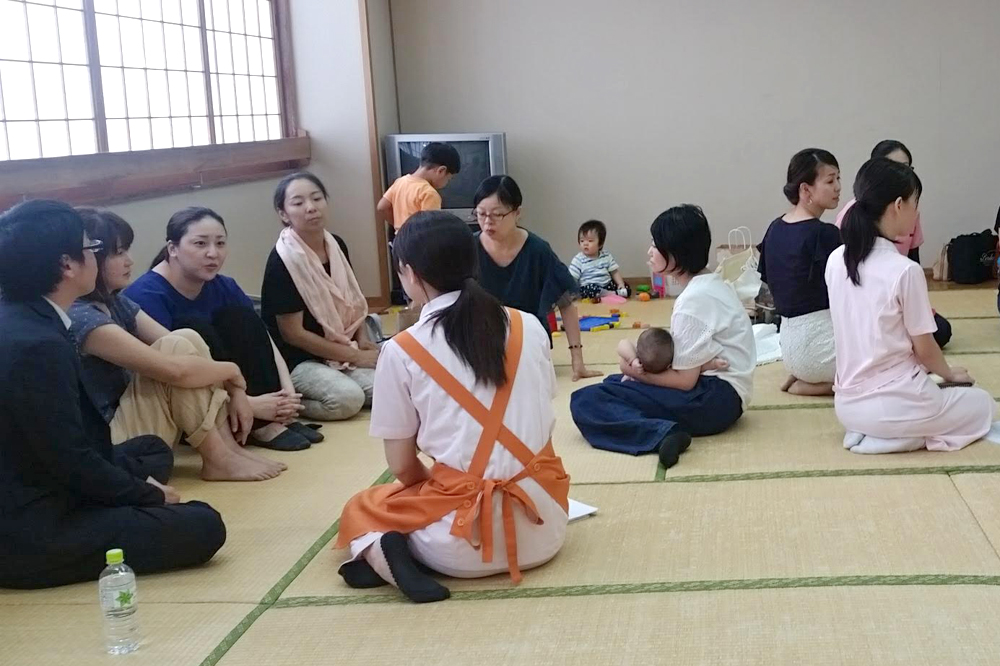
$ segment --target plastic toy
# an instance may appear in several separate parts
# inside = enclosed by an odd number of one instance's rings
[[[642,302],[647,302],[651,300],[651,294],[647,291],[640,291],[637,296],[637,299]]]
[[[581,317],[580,322],[580,327],[581,331],[589,331],[608,330],[612,328],[616,328],[620,326],[620,315],[615,314],[609,317],[593,316]]]

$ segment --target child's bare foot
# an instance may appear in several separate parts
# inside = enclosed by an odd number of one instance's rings
[[[789,391],[793,385],[798,380],[793,376],[789,375],[785,382],[781,386],[781,391],[784,392],[789,392]]]

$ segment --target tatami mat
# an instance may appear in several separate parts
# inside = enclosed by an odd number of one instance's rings
[[[864,455],[851,453],[842,446],[844,430],[837,420],[833,409],[750,411],[731,429],[719,435],[695,439],[688,451],[682,455],[679,464],[665,472],[667,479],[690,476],[800,472],[839,470],[851,471],[905,468],[957,467],[983,465],[1000,465],[1000,446],[984,440],[955,452],[930,452],[926,451],[881,455]]]
[[[953,335],[945,350],[949,354],[962,354],[992,352],[1000,352],[1000,318],[991,318],[987,319],[957,319],[951,323]]]
[[[145,595],[145,579],[139,581],[140,606],[137,617],[143,639],[138,652],[125,656],[111,656],[104,653],[101,615],[95,590],[86,608],[56,605],[19,607],[15,612],[3,612],[0,634],[4,638],[0,647],[0,662],[6,666],[45,666],[65,664],[75,666],[118,666],[126,664],[197,666],[254,606],[249,604],[199,603],[165,604],[152,603]]]
[[[566,545],[552,562],[526,574],[520,588],[580,586],[651,582],[903,574],[961,574],[1000,575],[1000,560],[949,478],[943,475],[914,478],[787,479],[750,482],[623,485],[572,488],[571,496],[599,508],[598,515],[569,524]],[[347,553],[328,550],[319,554],[281,597],[354,595],[335,572]],[[487,579],[446,581],[453,591],[511,588],[506,575]],[[391,589],[381,588],[364,594],[397,594]]]
[[[989,587],[828,587],[816,589],[749,590],[451,602],[423,606],[403,605],[328,607],[277,609],[267,612],[220,662],[222,666],[319,666],[347,659],[357,663],[374,663],[395,654],[410,662],[431,665],[475,663],[588,665],[713,664],[766,666],[812,664],[855,666],[977,664],[996,664],[996,636],[1000,629],[1000,589]]]
[[[570,392],[601,378],[572,382],[565,337],[559,336],[553,349],[559,387],[553,441],[575,483],[570,496],[598,507],[599,515],[570,524],[565,548],[550,564],[528,573],[522,586],[513,586],[504,575],[482,580],[447,580],[455,599],[426,607],[402,603],[393,589],[351,591],[335,573],[343,554],[317,542],[331,536],[344,501],[379,478],[386,466],[381,443],[367,437],[367,417],[324,427],[327,441],[304,453],[276,454],[292,468],[277,480],[259,484],[208,484],[197,479],[198,457],[190,450],[181,451],[175,482],[185,498],[207,500],[223,513],[229,532],[227,544],[211,564],[194,570],[140,577],[140,620],[147,640],[138,654],[121,660],[103,656],[95,583],[35,592],[0,591],[1,664],[97,663],[215,664],[220,654],[224,665],[359,663],[398,655],[427,664],[489,660],[495,663],[595,664],[700,663],[725,664],[996,664],[995,636],[1000,630],[1000,472],[1000,450],[1000,446],[981,441],[960,452],[861,456],[844,451],[831,399],[793,397],[778,390],[785,373],[780,363],[757,368],[753,407],[729,433],[699,440],[658,483],[656,455],[634,457],[595,450],[584,441],[569,416]],[[948,361],[969,368],[984,389],[1000,398],[1000,326],[994,289],[931,292],[932,303],[954,326]],[[633,329],[584,334],[587,365],[615,373],[617,340],[639,334]],[[634,320],[667,326],[673,301],[624,304],[626,327]],[[580,304],[582,314],[605,314],[609,306]]]
[[[1000,552],[1000,491],[1000,474],[971,474],[954,475],[953,480],[958,490],[982,529],[995,548]]]
[[[196,454],[189,450],[179,451],[180,465],[172,482],[186,500],[206,501],[221,512],[227,527],[227,543],[214,559],[203,567],[168,573],[142,576],[143,599],[150,602],[215,601],[257,603],[339,515],[340,508],[354,492],[371,484],[386,468],[381,444],[367,438],[367,420],[358,420],[325,426],[326,441],[302,452],[288,453],[263,452],[287,463],[290,469],[276,479],[258,483],[207,483],[196,478],[200,463]],[[9,604],[74,603],[92,604],[97,583],[86,583],[56,589],[24,592],[0,590],[0,606]]]
[[[931,290],[929,295],[932,306],[943,316],[949,319],[959,317],[998,317],[997,300],[997,289],[995,284],[990,284],[981,289],[968,289],[937,291]]]
[[[878,456],[854,454],[843,448],[844,430],[832,408],[832,399],[803,399],[776,391],[776,397],[785,396],[786,400],[778,404],[793,405],[799,400],[803,409],[770,409],[757,403],[730,429],[722,434],[696,439],[677,465],[666,472],[666,478],[732,475],[816,473],[831,471],[838,473],[863,473],[869,470],[982,466],[1000,466],[1000,446],[983,441],[956,452],[932,452],[924,451]],[[655,455],[631,456],[600,451],[590,446],[573,423],[567,402],[560,402],[556,408],[557,420],[553,440],[557,452],[562,458],[575,483],[584,484],[650,480],[649,470],[655,471],[658,463]],[[1000,373],[1000,357],[991,357],[988,364],[997,366]],[[997,380],[996,393],[1000,395],[1000,380]]]

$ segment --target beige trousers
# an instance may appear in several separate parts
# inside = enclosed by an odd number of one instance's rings
[[[220,385],[193,389],[175,387],[136,373],[121,398],[118,407],[110,426],[112,440],[115,445],[141,435],[157,435],[173,448],[184,435],[192,447],[197,447],[214,428],[226,426],[228,394]],[[199,334],[189,328],[170,332],[151,346],[162,353],[174,356],[193,355],[211,359],[209,348]]]

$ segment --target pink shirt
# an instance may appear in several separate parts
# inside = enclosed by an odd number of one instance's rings
[[[919,248],[924,242],[921,225],[920,216],[918,211],[915,224],[912,232],[908,235],[897,238],[895,242],[896,249],[904,256],[908,255],[911,250],[915,248]],[[851,199],[838,214],[835,223],[839,229],[842,225],[843,220],[847,212],[854,204],[857,199]]]
[[[829,294],[836,354],[835,390],[844,395],[860,395],[871,391],[920,368],[913,351],[912,337],[935,332],[937,328],[930,303],[923,269],[916,263],[900,255],[891,242],[878,237],[871,252],[859,268],[860,285],[854,285],[848,277],[844,260],[845,246],[838,247],[829,257],[825,273]]]

